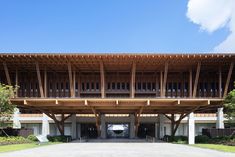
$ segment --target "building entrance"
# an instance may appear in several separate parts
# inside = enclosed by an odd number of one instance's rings
[[[138,135],[136,135],[140,138],[146,138],[146,136],[156,137],[155,136],[155,124],[153,123],[141,123],[139,126],[138,131]]]
[[[129,138],[130,131],[128,130],[130,130],[129,127],[130,126],[129,123],[108,123],[107,122],[106,127],[107,138]]]
[[[93,139],[98,137],[97,130],[95,123],[82,123],[81,126],[81,137],[84,137],[89,139]]]

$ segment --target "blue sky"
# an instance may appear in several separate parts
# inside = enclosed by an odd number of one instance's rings
[[[215,47],[227,38],[230,33],[229,29],[225,27],[219,28],[211,32],[201,29],[200,23],[190,21],[186,14],[188,10],[188,0],[182,0],[178,1],[174,0],[66,0],[40,0],[36,1],[28,0],[0,0],[0,52],[213,52]]]

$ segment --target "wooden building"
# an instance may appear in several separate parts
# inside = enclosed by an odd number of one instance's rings
[[[0,68],[0,82],[19,87],[16,94],[16,97],[11,99],[12,103],[16,104],[21,113],[44,113],[53,120],[62,134],[64,133],[64,122],[74,114],[93,114],[95,118],[98,137],[102,135],[102,115],[107,114],[130,114],[134,116],[134,126],[135,134],[138,134],[141,115],[148,114],[164,115],[170,120],[171,124],[172,132],[176,131],[182,119],[193,113],[216,113],[218,109],[222,107],[223,103],[223,99],[232,88],[235,80],[234,69],[235,54],[107,54],[55,54],[51,53],[45,54],[0,54],[0,61],[2,65]],[[174,117],[179,114],[179,119]]]

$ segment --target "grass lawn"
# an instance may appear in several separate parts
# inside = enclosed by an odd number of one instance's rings
[[[58,144],[60,142],[50,142],[48,143],[44,143],[46,144],[39,145],[36,143],[19,144],[7,145],[0,146],[0,153],[3,152],[13,151],[27,149],[39,147],[50,145],[54,144]]]
[[[191,146],[194,146],[202,148],[214,149],[215,150],[227,152],[234,152],[235,154],[235,146],[230,146],[215,144],[195,144]]]

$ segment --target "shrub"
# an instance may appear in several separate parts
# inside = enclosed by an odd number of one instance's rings
[[[195,142],[198,143],[209,143],[210,142],[210,138],[208,136],[204,135],[199,135],[195,137]]]
[[[28,140],[36,142],[37,141],[38,141],[37,137],[34,135],[29,135],[27,138]]]
[[[8,137],[0,137],[0,145],[16,144],[26,143],[30,143],[31,141],[23,137],[19,136],[10,136]]]
[[[72,136],[47,136],[48,140],[51,142],[70,142],[72,138],[70,137]]]

